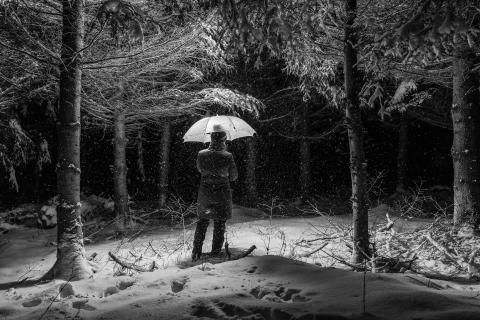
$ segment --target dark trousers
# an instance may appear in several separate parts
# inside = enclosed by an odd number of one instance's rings
[[[200,255],[202,252],[202,248],[206,233],[209,223],[209,219],[201,218],[197,223],[194,237],[193,248],[193,255]],[[219,254],[223,246],[226,227],[226,220],[214,220],[214,227],[212,245],[212,254]]]

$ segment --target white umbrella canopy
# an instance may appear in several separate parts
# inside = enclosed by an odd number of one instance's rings
[[[210,142],[210,134],[213,130],[213,125],[220,125],[227,130],[227,140],[232,140],[248,136],[253,136],[256,132],[250,125],[240,118],[232,116],[216,116],[203,118],[192,125],[183,137],[184,142],[201,142],[205,143]]]

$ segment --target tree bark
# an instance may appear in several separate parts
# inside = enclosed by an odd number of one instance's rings
[[[132,224],[132,219],[129,211],[128,200],[127,174],[126,155],[126,148],[127,140],[125,130],[125,112],[123,108],[120,108],[115,111],[114,118],[114,194],[115,212],[117,221],[121,227],[130,227]]]
[[[256,142],[254,137],[247,137],[245,142],[246,146],[246,160],[245,158],[246,166],[245,185],[246,189],[245,200],[246,204],[250,207],[256,207],[258,199],[257,191],[256,176],[256,157],[257,151],[256,146]]]
[[[310,190],[312,178],[311,177],[311,142],[306,139],[300,139],[300,176],[299,180],[300,184],[301,199],[303,203],[308,200],[310,196]],[[308,106],[304,104],[302,112],[302,133],[303,137],[309,136],[308,110]]]
[[[408,149],[408,127],[407,116],[405,113],[401,113],[400,116],[398,143],[397,166],[397,170],[396,193],[406,193],[406,178],[408,166],[407,167]]]
[[[80,51],[83,45],[84,11],[83,0],[62,0],[63,14],[62,47],[61,51],[60,80],[59,85],[60,89],[58,119],[58,152],[57,175],[57,188],[59,203],[57,210],[58,227],[57,236],[57,259],[51,270],[45,275],[44,279],[56,278],[72,281],[88,278],[92,272],[85,255],[80,209],[80,132],[81,82],[82,68]]]
[[[366,259],[365,254],[369,255],[368,213],[368,209],[366,185],[366,167],[363,144],[363,130],[360,106],[358,95],[358,88],[355,84],[357,81],[357,54],[356,47],[358,44],[357,32],[354,26],[357,10],[357,0],[346,0],[345,3],[347,18],[344,31],[344,77],[346,96],[346,124],[348,129],[348,133],[350,154],[350,165],[352,189],[353,233],[353,237],[354,245],[352,255],[352,262],[357,263],[361,262]]]
[[[139,179],[142,183],[145,182],[146,176],[145,177],[144,158],[143,135],[143,130],[139,129],[137,136],[137,167],[140,179]]]
[[[42,172],[41,153],[41,149],[40,144],[43,142],[40,142],[38,147],[37,145],[37,154],[35,167],[34,174],[34,199],[36,203],[40,203],[41,199],[40,192],[41,186]]]
[[[48,148],[48,141],[44,138],[40,137],[38,142],[37,149],[35,169],[34,176],[35,174],[35,179],[34,199],[38,204],[41,200],[41,193],[40,193],[42,182],[42,177],[45,164],[50,164],[51,162],[50,154]]]
[[[468,47],[467,43],[458,46],[454,56],[453,67],[453,100],[451,111],[453,126],[453,143],[451,151],[454,171],[453,191],[454,195],[454,225],[457,229],[464,219],[468,218],[475,229],[479,229],[480,219],[480,127],[479,84],[478,74],[472,71],[477,61],[473,50]]]
[[[159,208],[164,208],[166,205],[168,197],[169,178],[170,168],[170,159],[171,137],[171,125],[168,121],[164,121],[162,125],[161,151],[160,160],[160,165],[159,188]]]

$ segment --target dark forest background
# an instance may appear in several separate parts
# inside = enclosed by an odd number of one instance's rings
[[[217,81],[258,98],[266,104],[258,120],[248,114],[242,115],[257,131],[257,150],[256,173],[258,197],[265,200],[275,197],[292,200],[299,196],[300,155],[299,144],[301,113],[296,111],[303,103],[301,94],[295,89],[296,78],[285,75],[281,62],[272,61],[253,73],[251,68],[239,67],[232,73],[222,75]],[[311,167],[312,183],[310,191],[312,198],[325,197],[336,197],[347,201],[350,195],[349,155],[346,129],[342,126],[333,132],[329,132],[335,125],[342,122],[342,111],[328,106],[319,96],[308,102],[309,136],[327,134],[311,143]],[[34,140],[46,139],[52,159],[51,163],[44,166],[40,176],[36,172],[34,159],[17,170],[16,176],[19,187],[18,193],[11,188],[5,171],[1,171],[0,188],[0,200],[4,206],[14,206],[23,202],[47,200],[55,195],[56,176],[55,169],[57,143],[54,111],[47,102],[33,101],[27,105],[20,105],[14,112],[14,116],[28,135]],[[407,186],[427,188],[438,185],[447,186],[452,185],[451,130],[429,124],[422,119],[411,117],[408,122],[408,155]],[[394,115],[381,120],[377,110],[364,108],[363,113],[368,177],[382,190],[382,196],[387,196],[395,192],[398,143],[398,120]],[[109,126],[89,126],[89,116],[84,114],[81,145],[82,187],[83,193],[111,197],[113,193],[112,155],[113,151],[113,129]],[[131,201],[154,201],[158,196],[161,130],[161,122],[157,125],[149,124],[144,128],[143,137],[145,178],[143,182],[138,169],[137,138],[133,133],[128,137],[127,156],[129,190]],[[196,153],[207,145],[199,143],[182,143],[182,135],[198,118],[188,116],[175,120],[172,125],[171,166],[169,193],[188,202],[195,201],[199,177],[195,165]],[[233,185],[235,202],[249,206],[243,200],[245,193],[244,176],[247,157],[245,140],[240,139],[228,143],[229,150],[234,154],[240,174],[239,181]],[[443,96],[433,96],[428,103],[435,105],[446,105]],[[293,87],[284,94],[282,88]]]

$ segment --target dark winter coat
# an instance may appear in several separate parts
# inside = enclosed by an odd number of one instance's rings
[[[231,218],[232,212],[232,192],[230,186],[230,181],[236,180],[238,176],[236,165],[232,154],[228,152],[221,146],[213,146],[200,151],[197,158],[197,168],[201,175],[201,178],[197,201],[198,203],[198,214],[199,218],[219,220],[226,220]]]

